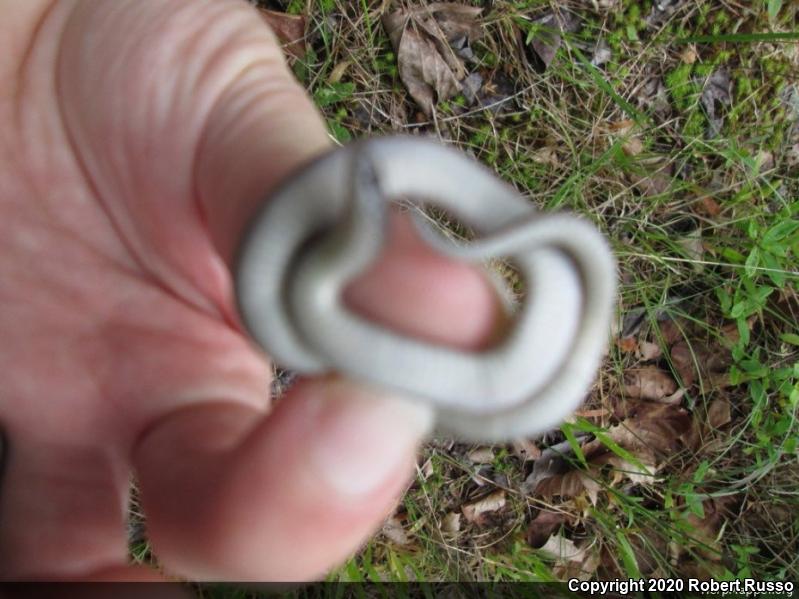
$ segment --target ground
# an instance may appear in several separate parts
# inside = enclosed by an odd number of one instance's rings
[[[385,528],[329,580],[547,580],[645,577],[799,579],[799,478],[796,411],[799,400],[799,297],[797,293],[799,238],[799,41],[796,4],[779,0],[747,3],[718,0],[606,0],[461,2],[460,8],[417,1],[290,0],[258,3],[281,34],[294,71],[324,112],[332,136],[342,143],[364,136],[395,133],[432,136],[460,148],[491,168],[541,210],[567,209],[589,218],[606,234],[619,261],[620,297],[609,351],[586,402],[570,421],[540,438],[493,446],[466,445],[439,438],[424,448],[416,478]],[[389,39],[392,22],[403,27]],[[133,545],[143,557],[145,544]]]

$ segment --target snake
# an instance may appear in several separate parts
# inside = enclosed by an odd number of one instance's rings
[[[558,426],[587,396],[607,346],[616,293],[616,262],[607,240],[589,220],[566,212],[540,212],[515,189],[467,154],[432,140],[415,136],[388,136],[363,139],[334,149],[300,168],[264,200],[242,237],[234,264],[235,293],[243,324],[254,341],[281,366],[307,376],[336,373],[432,406],[439,431],[473,441],[499,441],[536,435]],[[390,209],[398,204],[408,208],[423,243],[449,258],[481,266],[503,259],[516,270],[524,286],[524,294],[506,307],[510,324],[498,341],[480,350],[462,350],[400,333],[354,312],[343,302],[344,289],[379,258],[388,238]],[[467,241],[451,239],[422,216],[428,208],[438,208],[474,232]]]

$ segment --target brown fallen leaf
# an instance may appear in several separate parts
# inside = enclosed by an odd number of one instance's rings
[[[573,541],[559,534],[553,534],[547,540],[538,550],[555,559],[565,561],[576,561],[582,558],[584,551],[578,548]]]
[[[562,512],[557,512],[542,510],[536,516],[530,523],[527,529],[525,536],[527,543],[532,547],[537,549],[543,547],[552,535],[560,526],[566,522],[566,514]]]
[[[635,125],[635,121],[631,119],[625,119],[620,121],[614,121],[608,122],[606,126],[607,130],[613,132],[617,132],[623,134],[631,130],[634,125]]]
[[[531,157],[532,161],[538,163],[553,166],[560,166],[560,160],[554,147],[544,146],[532,152]]]
[[[701,196],[699,201],[695,206],[697,212],[703,216],[712,217],[718,216],[721,212],[721,207],[717,201],[711,196]]]
[[[627,397],[655,401],[660,401],[677,392],[677,384],[671,377],[656,366],[646,366],[641,368],[629,369],[624,374],[624,392]]]
[[[626,478],[635,484],[651,484],[656,482],[655,476],[658,470],[658,465],[654,452],[648,448],[640,447],[635,451],[636,464],[613,453],[609,453],[605,456],[596,461],[611,465],[614,468],[613,475],[612,485],[616,485]]]
[[[622,151],[628,156],[634,157],[640,155],[644,149],[644,145],[642,140],[637,136],[632,136],[625,141],[622,145]]]
[[[574,498],[585,492],[592,505],[596,505],[601,486],[596,479],[598,473],[594,472],[590,473],[575,469],[562,474],[557,474],[540,481],[535,490],[535,494],[549,500],[557,497],[562,500]]]
[[[572,559],[566,562],[562,562],[555,565],[552,571],[557,580],[564,580],[577,579],[583,581],[587,581],[593,578],[600,563],[600,553],[595,547],[591,550],[583,550],[578,559]]]
[[[634,174],[630,175],[630,181],[637,191],[643,196],[648,197],[660,195],[664,193],[668,190],[671,183],[671,176],[669,172],[661,170],[645,175],[640,175]]]
[[[704,343],[696,342],[689,344],[687,340],[682,340],[672,346],[671,353],[672,364],[682,380],[685,387],[688,387],[701,379],[703,384],[712,388],[724,388],[730,385],[728,373],[732,360],[731,352],[720,343],[710,346]]]
[[[434,474],[434,468],[431,457],[426,460],[418,469],[418,474],[423,480],[427,480],[427,479]]]
[[[687,258],[691,260],[691,265],[694,271],[698,273],[703,272],[705,265],[703,261],[705,248],[702,240],[700,228],[695,230],[677,239],[676,242],[683,250]]]
[[[696,552],[706,560],[710,562],[721,562],[721,552],[719,542],[719,535],[725,520],[732,516],[731,508],[739,501],[735,496],[727,496],[714,499],[706,499],[702,504],[704,515],[700,516],[692,512],[686,514],[684,518],[689,535],[689,543],[682,542],[676,547],[671,548],[673,554],[679,557],[690,552]]]
[[[588,419],[599,419],[604,418],[610,415],[611,413],[608,409],[604,408],[596,408],[594,409],[576,410],[573,414],[577,417]]]
[[[732,104],[732,82],[729,72],[725,69],[719,69],[712,74],[706,81],[700,100],[705,110],[709,123],[707,134],[707,138],[715,138],[721,131],[724,117],[723,114],[725,109]]]
[[[522,57],[539,72],[543,72],[553,61],[562,43],[562,33],[574,33],[579,29],[580,25],[579,19],[571,13],[566,11],[560,11],[556,13],[550,13],[533,21],[534,30],[532,34],[532,38],[523,39],[520,31],[519,37],[522,47]],[[527,49],[528,39],[532,52]]]
[[[541,451],[537,445],[532,441],[528,439],[518,439],[512,442],[512,454],[523,462],[530,460],[537,460],[541,455]]]
[[[470,461],[474,464],[489,464],[493,462],[495,457],[492,449],[487,447],[483,447],[470,451],[467,456]]]
[[[393,516],[385,522],[381,531],[384,536],[396,545],[402,546],[406,546],[410,544],[410,540],[402,524],[401,519],[397,516]]]
[[[301,15],[295,15],[262,8],[258,9],[263,19],[271,28],[287,53],[296,58],[302,58],[306,52],[305,40],[306,20],[305,16]]]
[[[484,497],[462,506],[461,510],[465,519],[469,522],[479,526],[483,524],[485,520],[485,515],[502,509],[506,503],[505,490],[499,489]]]
[[[638,348],[638,340],[632,336],[624,337],[616,339],[616,344],[619,349],[622,353],[634,353]]]
[[[668,119],[672,113],[672,109],[669,92],[662,78],[650,69],[650,74],[641,87],[635,97],[636,104],[654,116],[657,122],[662,122]]]
[[[413,99],[428,117],[432,114],[436,103],[450,98],[462,90],[461,82],[467,75],[461,59],[451,45],[462,38],[468,40],[480,34],[476,20],[482,9],[450,3],[434,3],[415,9],[399,9],[383,16],[383,25],[397,54],[398,67],[400,78]]]
[[[481,37],[482,33],[482,25],[477,21],[483,9],[479,7],[465,5],[452,2],[436,2],[427,6],[427,10],[432,14],[449,43],[459,48],[463,47],[462,39],[468,43]]]
[[[682,340],[673,345],[670,354],[672,364],[679,375],[685,387],[690,387],[696,380],[695,360],[693,351],[687,341]]]
[[[572,467],[569,462],[568,456],[573,456],[573,450],[567,441],[546,448],[541,454],[539,458],[535,460],[532,471],[522,485],[522,491],[527,494],[534,495],[538,492],[539,485],[548,479],[568,472]]]
[[[659,358],[663,353],[659,344],[646,341],[639,341],[636,356],[641,360],[645,362],[652,361]]]
[[[695,449],[699,442],[699,431],[696,421],[688,411],[678,405],[644,401],[637,404],[632,415],[626,418],[619,424],[608,428],[606,434],[617,444],[632,454],[644,465],[653,464],[658,467],[661,462],[683,449]],[[594,439],[583,446],[583,452],[588,455],[597,456],[606,455],[609,451],[602,443],[600,439]],[[594,461],[601,461],[599,457],[594,457]]]
[[[348,68],[351,66],[351,62],[348,60],[343,60],[336,64],[328,76],[327,81],[330,84],[338,83],[343,77]]]
[[[461,514],[457,512],[448,512],[442,520],[441,527],[442,532],[449,534],[457,534],[460,530]]]
[[[707,423],[713,428],[717,429],[723,427],[731,422],[731,408],[729,400],[725,397],[721,397],[712,401],[707,410]]]
[[[688,328],[688,324],[684,319],[680,318],[673,319],[671,318],[665,318],[658,321],[658,328],[664,344],[670,346],[684,338],[685,332]]]
[[[698,58],[698,54],[695,47],[691,44],[688,44],[683,50],[680,54],[680,58],[683,63],[688,64],[694,64]]]

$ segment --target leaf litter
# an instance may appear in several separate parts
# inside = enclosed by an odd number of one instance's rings
[[[452,98],[464,89],[463,81],[467,79],[467,70],[463,61],[473,58],[470,43],[481,35],[482,30],[477,20],[483,9],[447,2],[437,2],[417,8],[401,8],[383,15],[383,25],[397,55],[399,76],[411,96],[426,116],[432,116],[436,103]],[[482,81],[472,77],[468,82],[468,92],[473,98]]]
[[[511,496],[520,491],[536,516],[527,522],[526,542],[554,559],[560,575],[576,568],[584,575],[608,564],[604,550],[592,549],[585,539],[586,505],[598,505],[600,510],[615,510],[612,489],[644,496],[643,487],[656,494],[658,477],[677,475],[683,458],[694,454],[707,433],[721,434],[733,421],[737,411],[728,392],[731,354],[722,340],[706,339],[685,320],[662,314],[649,327],[646,309],[625,313],[624,333],[615,340],[621,355],[620,379],[601,389],[602,409],[581,411],[580,419],[596,422],[601,434],[577,434],[577,451],[556,432],[542,438],[509,444],[506,455],[515,460],[525,482],[520,484],[498,476],[494,466],[504,458],[499,446],[462,451],[460,463],[468,472],[463,487],[452,491],[438,526],[443,534],[455,535],[470,523],[481,529],[482,536],[512,504]],[[472,42],[482,36],[481,9],[446,3],[435,3],[418,9],[401,8],[383,19],[397,55],[400,78],[414,101],[429,116],[434,112],[436,103],[462,93],[468,104],[484,104],[501,80],[503,88],[494,97],[501,99],[512,93],[515,83],[499,68],[495,73],[473,70]],[[614,131],[619,135],[631,133],[620,149],[642,170],[627,176],[643,202],[690,182],[684,169],[655,154],[658,143],[634,130],[629,115],[616,113],[611,118],[631,129]],[[564,39],[572,26],[559,21],[560,11],[538,16],[521,51],[544,71],[563,55]],[[700,91],[699,102],[707,118],[707,138],[719,135],[732,102],[732,84],[728,70],[716,68],[705,81],[693,81]],[[643,84],[628,97],[665,129],[680,115],[673,107],[662,72],[643,64]],[[718,508],[719,499],[702,502],[704,516],[685,511],[686,526],[696,528],[702,544],[712,546],[723,530],[728,511]],[[646,529],[628,536],[642,573],[663,572],[661,564],[646,561],[647,547],[666,556],[669,552],[661,537]],[[691,4],[680,1],[657,0],[642,20],[650,30],[660,28]],[[695,197],[688,209],[711,219],[731,210],[714,191]],[[707,56],[703,46],[701,59],[694,45],[685,45],[672,57],[687,65],[706,64]],[[532,161],[557,167],[566,163],[549,144]],[[598,41],[586,52],[597,67],[612,57],[609,48]],[[699,259],[703,250],[700,236],[671,241],[684,244],[687,256]],[[677,544],[671,558],[682,563],[696,547]],[[440,477],[427,460],[423,481]],[[605,8],[621,4],[613,0],[595,0],[594,7]],[[446,7],[470,9],[449,20]],[[492,479],[509,488],[492,491]]]
[[[287,54],[295,58],[301,58],[306,54],[305,35],[307,21],[305,16],[301,15],[295,15],[264,8],[260,8],[259,11],[264,21],[268,24],[275,34]]]
[[[465,520],[480,526],[485,524],[489,521],[488,517],[491,513],[496,512],[505,507],[506,503],[506,499],[505,490],[498,489],[481,498],[463,505],[461,509]]]

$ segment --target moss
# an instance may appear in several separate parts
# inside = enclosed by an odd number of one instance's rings
[[[682,134],[685,139],[692,139],[704,137],[706,125],[706,119],[702,111],[697,108],[690,112],[682,129]]]
[[[680,110],[686,110],[693,102],[697,89],[692,79],[693,65],[687,64],[681,64],[666,75],[665,79],[665,83],[675,103]]]
[[[752,94],[754,89],[753,81],[751,78],[743,76],[739,76],[735,81],[736,96],[740,98],[745,98]]]

